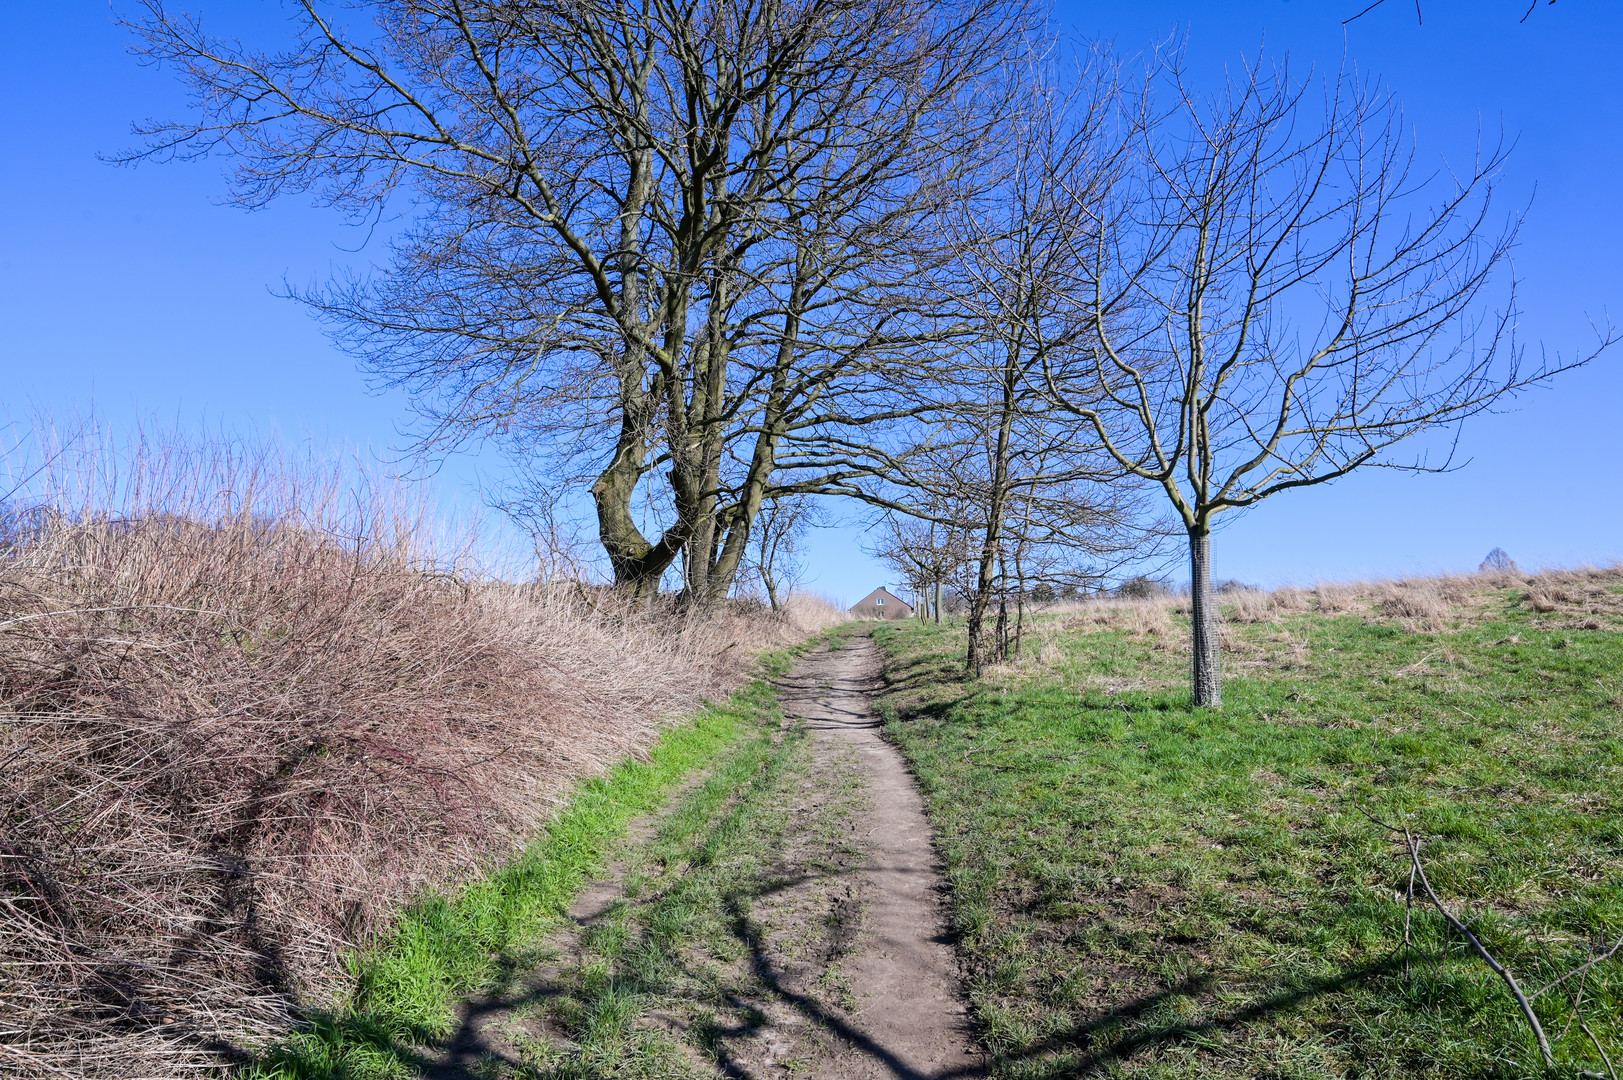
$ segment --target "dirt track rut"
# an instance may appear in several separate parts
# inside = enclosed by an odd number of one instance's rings
[[[732,790],[732,834],[714,820],[697,838],[731,836],[715,863],[670,865],[642,845],[660,829],[660,817],[639,823],[615,872],[583,892],[569,912],[572,922],[549,943],[556,959],[514,978],[503,991],[464,1004],[459,1030],[427,1073],[430,1080],[638,1076],[764,1078],[789,1076],[819,1080],[954,1080],[985,1075],[985,1062],[970,1033],[943,911],[941,881],[921,797],[899,751],[885,740],[869,702],[880,682],[879,650],[865,635],[808,653],[776,686],[784,721],[769,739],[784,755],[784,772],[755,794]],[[683,893],[686,883],[697,902],[713,905],[707,931],[668,952],[650,980],[624,967],[634,949],[624,943],[609,957],[594,941],[655,942],[656,907]],[[584,1046],[577,1018],[605,975],[636,990],[642,1015],[614,1053]],[[626,881],[640,875],[641,883],[627,896]]]
[[[922,799],[899,751],[884,739],[869,701],[878,684],[879,652],[869,637],[848,639],[842,649],[811,654],[779,685],[785,717],[806,724],[818,741],[856,749],[866,781],[867,808],[857,830],[867,857],[853,870],[862,907],[861,932],[844,966],[856,1006],[829,1059],[819,1062],[815,1076],[834,1078],[945,1078],[983,1075],[980,1056],[970,1035],[952,950],[947,939],[940,878]]]

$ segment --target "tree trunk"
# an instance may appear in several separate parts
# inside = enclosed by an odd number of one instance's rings
[[[616,587],[640,601],[657,595],[662,575],[680,553],[685,536],[679,525],[668,529],[657,543],[650,543],[637,526],[631,505],[634,492],[642,474],[643,445],[632,423],[627,422],[616,454],[591,487],[597,512],[600,541],[609,558]]]
[[[1010,659],[1008,609],[1008,595],[1009,579],[1006,556],[1000,552],[998,560],[999,608],[995,631],[999,662],[1006,662]]]
[[[1022,558],[1017,555],[1015,559],[1017,591],[1016,595],[1017,605],[1017,612],[1014,635],[1013,657],[1018,661],[1021,657],[1023,638],[1024,604],[1026,589]],[[1029,531],[1029,514],[1028,512],[1027,526]]]
[[[942,587],[940,579],[938,577],[934,584],[934,621],[938,626],[941,621],[941,597]]]
[[[996,528],[988,527],[987,534],[990,538],[983,547],[976,587],[970,601],[967,624],[968,645],[966,659],[966,670],[975,677],[981,677],[985,661],[984,622],[990,604],[996,553]]]
[[[1217,610],[1213,597],[1210,564],[1210,534],[1208,529],[1198,528],[1189,531],[1191,579],[1192,701],[1196,707],[1221,708],[1219,637]]]
[[[999,662],[1007,662],[1009,658],[1009,644],[1007,598],[1006,593],[999,598],[999,607],[994,636],[997,646]]]

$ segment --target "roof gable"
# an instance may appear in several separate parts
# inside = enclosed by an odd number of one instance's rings
[[[887,587],[882,586],[876,589],[852,606],[852,610],[862,607],[871,606],[882,606],[886,607],[897,606],[912,610],[911,605],[890,591]],[[885,603],[879,604],[880,598],[884,598]]]

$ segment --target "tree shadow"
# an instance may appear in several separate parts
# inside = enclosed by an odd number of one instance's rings
[[[1217,974],[1205,971],[1164,989],[1118,1005],[1034,1043],[1015,1054],[999,1055],[1002,1061],[1021,1065],[1020,1075],[1035,1080],[1050,1080],[1112,1073],[1114,1068],[1142,1051],[1235,1030],[1245,1024],[1291,1010],[1314,998],[1343,991],[1367,980],[1389,976],[1402,970],[1402,959],[1397,955],[1324,977],[1284,980],[1259,998],[1223,1014],[1193,1023],[1168,1023],[1139,1028],[1112,1038],[1109,1033],[1142,1020],[1161,1006],[1179,998],[1193,997],[1211,990]],[[1053,1055],[1051,1064],[1042,1060]],[[1080,1056],[1065,1051],[1081,1051]]]

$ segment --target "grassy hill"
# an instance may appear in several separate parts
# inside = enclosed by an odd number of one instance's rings
[[[1225,709],[1193,712],[1187,704],[1186,623],[1176,600],[1098,602],[1042,615],[1019,660],[977,684],[962,681],[960,628],[891,624],[876,631],[888,652],[886,722],[921,778],[945,859],[972,1002],[1001,1077],[1525,1077],[1545,1075],[1536,1047],[1503,984],[1424,901],[1410,909],[1406,842],[1365,815],[1412,829],[1437,892],[1531,992],[1617,942],[1623,928],[1623,575],[1612,569],[1517,577],[1438,579],[1225,597]],[[1615,1061],[1623,1057],[1623,960],[1612,958],[1534,998],[1564,1075],[1605,1068],[1582,1023]]]

